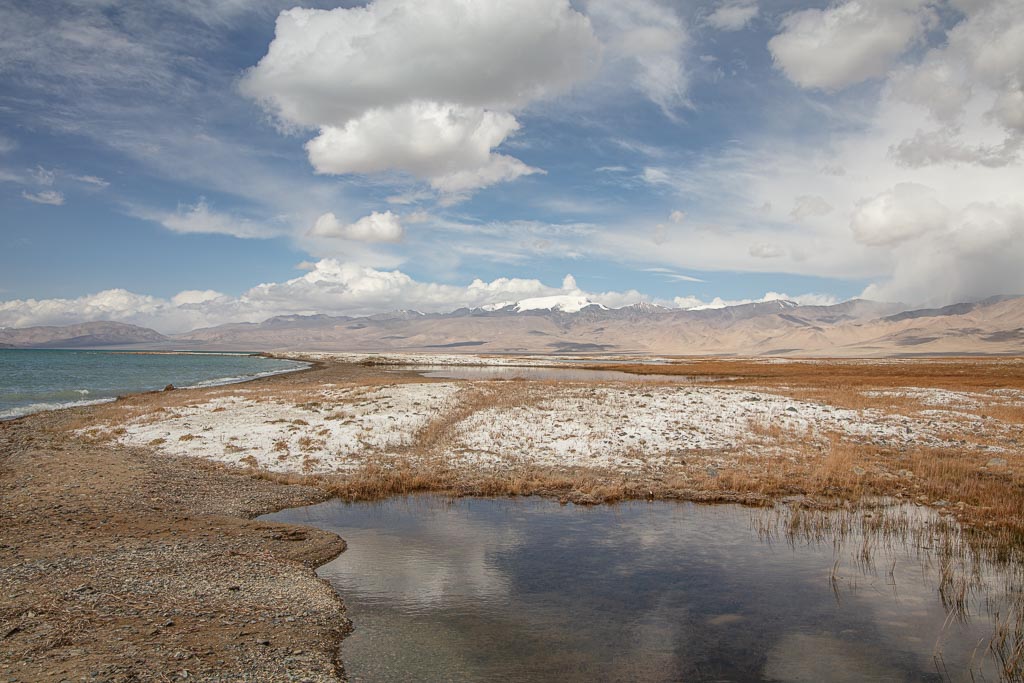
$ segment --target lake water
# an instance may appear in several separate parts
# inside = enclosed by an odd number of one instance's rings
[[[304,368],[307,364],[246,354],[208,353],[143,353],[77,350],[5,350],[0,350],[0,420],[43,410],[107,401],[123,394],[160,389],[171,383],[180,388],[229,383]]]
[[[336,501],[275,513],[262,519],[316,526],[336,532],[348,541],[348,550],[318,571],[341,593],[356,630],[342,645],[341,658],[352,681],[920,681],[971,680],[971,671],[982,680],[1000,680],[985,650],[993,624],[979,598],[971,598],[971,618],[953,619],[939,600],[937,562],[919,542],[875,548],[872,566],[864,564],[861,539],[853,538],[837,551],[831,542],[768,542],[751,521],[766,513],[735,506],[707,506],[667,502],[579,507],[545,499],[459,499],[419,496],[350,505]]]

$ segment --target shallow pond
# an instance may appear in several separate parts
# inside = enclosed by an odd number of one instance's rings
[[[837,550],[831,538],[809,541],[765,536],[773,513],[732,506],[707,506],[668,502],[579,507],[545,499],[449,499],[418,495],[379,503],[346,504],[336,501],[275,513],[262,519],[310,525],[336,532],[348,541],[348,550],[319,571],[343,596],[356,631],[342,644],[342,658],[351,681],[459,680],[564,681],[918,681],[971,680],[971,674],[999,680],[986,651],[993,624],[980,604],[969,604],[973,617],[954,619],[939,599],[938,561],[929,555],[927,535],[908,543],[878,542],[866,562],[863,539],[851,535]]]
[[[510,380],[514,379],[583,382],[677,383],[692,383],[722,381],[730,378],[660,374],[639,374],[608,370],[593,370],[569,367],[495,366],[415,366],[408,369],[430,378],[476,380]]]

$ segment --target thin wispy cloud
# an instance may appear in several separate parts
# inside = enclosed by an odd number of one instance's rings
[[[27,200],[34,203],[53,206],[62,206],[65,202],[64,195],[60,192],[52,190],[47,190],[35,193],[24,191],[22,193],[22,197]]]

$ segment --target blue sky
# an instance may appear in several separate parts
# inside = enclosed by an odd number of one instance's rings
[[[597,0],[436,0],[298,4],[265,0],[43,1],[5,2],[0,14],[0,327],[114,318],[171,331],[287,313],[363,314],[398,308],[440,311],[536,296],[577,293],[613,307],[648,299],[668,306],[693,307],[784,296],[808,303],[830,303],[857,296],[934,305],[1024,291],[1024,170],[1024,17],[1017,0],[849,0],[845,2]]]

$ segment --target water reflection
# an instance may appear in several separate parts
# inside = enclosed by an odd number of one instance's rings
[[[841,552],[837,569],[832,544],[767,543],[752,529],[750,509],[660,502],[584,508],[538,499],[468,499],[453,502],[426,496],[355,505],[331,502],[270,515],[268,519],[318,526],[337,532],[349,542],[349,550],[319,571],[344,597],[357,631],[342,645],[342,658],[352,681],[429,680],[578,680],[881,681],[970,680],[970,668],[982,664],[974,650],[991,635],[991,623],[983,618],[962,623],[949,619],[937,596],[937,580],[917,547],[893,547],[875,559],[881,571],[860,572],[855,549]]]

